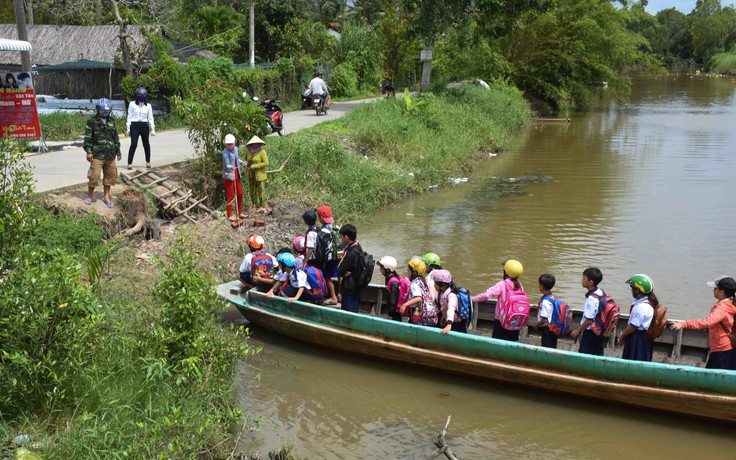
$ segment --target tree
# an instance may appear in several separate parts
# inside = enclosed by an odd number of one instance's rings
[[[729,51],[736,42],[736,9],[732,6],[722,7],[720,0],[698,0],[696,8],[692,13],[689,32],[692,38],[693,55],[698,62],[702,63],[707,62],[710,57],[719,52]]]

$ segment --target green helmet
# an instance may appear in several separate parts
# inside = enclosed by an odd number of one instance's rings
[[[654,283],[652,279],[648,275],[644,274],[635,274],[631,278],[625,282],[643,293],[648,294],[652,292]]]
[[[441,266],[441,262],[440,257],[435,253],[430,253],[432,252],[428,253],[427,253],[422,256],[422,261],[428,266],[430,265]]]

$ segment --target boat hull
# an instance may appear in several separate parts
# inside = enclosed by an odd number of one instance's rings
[[[549,349],[466,334],[441,335],[438,329],[415,326],[366,315],[356,315],[329,308],[295,302],[289,303],[280,298],[267,298],[259,293],[250,293],[244,297],[226,293],[229,285],[222,285],[219,293],[235,305],[250,322],[279,334],[312,344],[374,358],[415,365],[450,373],[538,388],[651,409],[733,422],[736,421],[736,372],[708,370],[686,366],[634,362]]]

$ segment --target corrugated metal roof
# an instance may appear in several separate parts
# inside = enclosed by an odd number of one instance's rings
[[[32,47],[30,43],[26,41],[14,40],[12,39],[0,38],[0,51],[12,51],[16,52],[23,51],[31,51]]]

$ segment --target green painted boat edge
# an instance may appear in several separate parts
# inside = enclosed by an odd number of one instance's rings
[[[358,315],[327,307],[322,307],[300,302],[289,303],[285,299],[277,297],[268,298],[262,293],[250,292],[244,296],[229,294],[230,288],[240,286],[238,281],[218,286],[218,293],[246,314],[249,307],[259,307],[286,316],[297,318],[306,322],[334,327],[357,333],[378,337],[424,349],[450,352],[467,356],[557,371],[583,377],[622,383],[703,393],[736,396],[736,371],[713,370],[689,366],[623,360],[618,358],[587,355],[563,350],[548,349],[532,345],[498,340],[483,336],[452,333],[443,336],[438,329],[397,322],[371,315]]]

